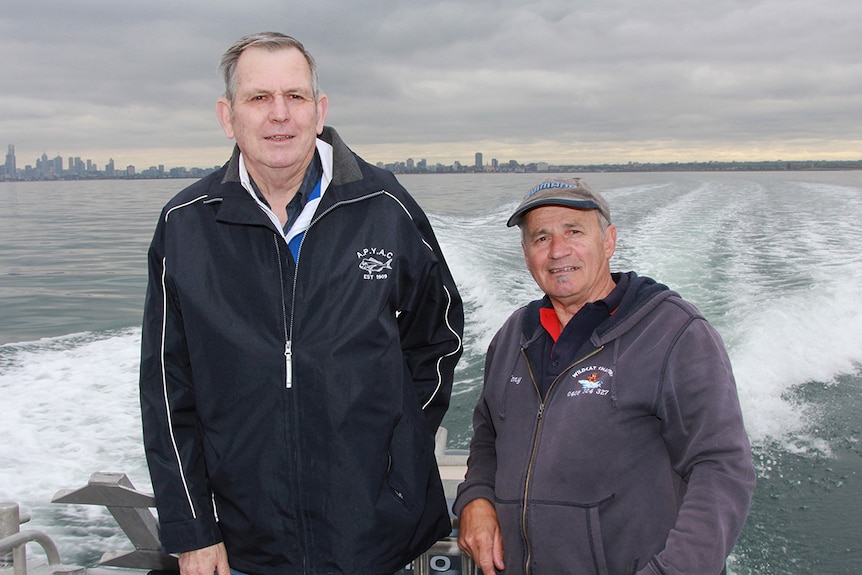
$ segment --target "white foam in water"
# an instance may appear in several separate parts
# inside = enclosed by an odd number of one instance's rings
[[[801,447],[807,438],[795,436],[809,424],[805,407],[788,401],[787,393],[795,386],[811,382],[831,382],[839,375],[853,372],[862,362],[862,298],[858,292],[862,274],[859,268],[849,266],[835,277],[823,278],[821,282],[805,291],[765,301],[750,310],[745,316],[744,326],[731,353],[748,430],[755,443],[784,438],[786,447]],[[818,443],[812,447],[828,452],[828,446]]]
[[[465,329],[465,352],[484,355],[490,340],[505,320],[514,310],[541,295],[525,267],[518,229],[501,225],[516,207],[512,204],[504,206],[490,213],[472,217],[431,218],[443,252],[464,301],[467,315]]]
[[[766,188],[758,182],[747,181],[742,189],[736,180],[732,186],[701,182],[677,195],[668,204],[656,209],[653,200],[650,212],[622,237],[621,261],[637,270],[664,282],[695,303],[722,334],[731,356],[747,427],[754,444],[778,441],[791,451],[812,449],[828,453],[830,447],[805,435],[814,413],[791,397],[793,388],[811,382],[832,382],[838,375],[855,372],[862,363],[862,260],[862,238],[857,225],[848,223],[848,214],[861,214],[859,192],[835,187],[785,183],[779,188]],[[821,194],[823,209],[801,215],[797,207],[811,203],[812,194]],[[638,198],[632,198],[628,209],[638,212]]]
[[[84,486],[94,471],[126,471],[137,488],[149,489],[149,480],[145,468],[141,436],[137,383],[139,360],[140,330],[128,330],[108,334],[83,334],[0,347],[0,392],[3,398],[3,416],[0,420],[0,434],[4,439],[0,447],[0,500],[16,501],[26,505],[42,505],[49,501],[57,489]]]

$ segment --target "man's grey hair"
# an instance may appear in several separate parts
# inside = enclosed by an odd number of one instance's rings
[[[320,93],[317,67],[314,59],[301,42],[290,36],[276,32],[262,32],[243,37],[227,50],[222,57],[219,68],[225,83],[225,97],[232,105],[236,94],[237,85],[236,68],[238,60],[244,51],[249,48],[262,48],[273,52],[288,49],[297,49],[305,58],[310,68],[314,101],[317,102]]]

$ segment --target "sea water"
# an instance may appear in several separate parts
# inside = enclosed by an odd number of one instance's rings
[[[669,285],[697,305],[723,336],[733,363],[748,432],[753,443],[758,482],[751,515],[730,561],[730,572],[739,575],[837,575],[862,573],[862,227],[862,172],[767,172],[759,173],[659,173],[581,174],[608,198],[619,237],[612,270],[635,270]],[[94,471],[124,471],[138,488],[150,490],[141,441],[137,393],[141,311],[146,279],[146,249],[161,206],[190,180],[107,181],[0,183],[0,500],[16,501],[34,518],[27,528],[43,529],[56,539],[64,561],[94,565],[103,551],[129,547],[110,516],[102,508],[49,504],[57,489],[83,486]],[[504,225],[521,196],[545,176],[534,174],[443,174],[400,176],[429,215],[466,305],[465,352],[457,369],[451,407],[444,421],[453,448],[469,445],[471,412],[481,388],[484,351],[495,331],[514,309],[541,295],[524,267],[518,232]]]

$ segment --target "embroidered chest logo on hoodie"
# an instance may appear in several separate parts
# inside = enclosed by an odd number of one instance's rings
[[[567,391],[567,397],[575,397],[583,395],[591,395],[604,396],[610,393],[609,379],[613,376],[613,370],[600,366],[589,366],[575,371],[571,376],[575,383],[575,388]]]

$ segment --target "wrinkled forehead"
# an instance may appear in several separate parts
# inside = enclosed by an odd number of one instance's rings
[[[545,225],[554,224],[562,226],[569,226],[589,224],[594,222],[598,225],[600,213],[598,209],[588,208],[575,208],[570,206],[557,204],[547,204],[538,206],[525,212],[521,222],[523,227],[532,227],[540,224]]]

